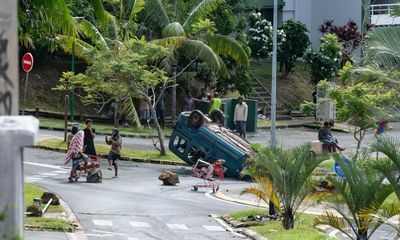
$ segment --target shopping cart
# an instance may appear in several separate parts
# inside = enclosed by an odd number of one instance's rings
[[[211,164],[202,160],[198,160],[192,169],[192,175],[193,177],[202,179],[202,182],[196,183],[198,184],[193,185],[193,191],[197,191],[199,187],[212,188],[214,193],[219,190],[219,183],[213,178],[214,172],[218,177],[220,181],[223,181],[224,179],[223,164],[223,160],[218,160]]]

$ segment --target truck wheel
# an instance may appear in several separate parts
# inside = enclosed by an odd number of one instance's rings
[[[213,123],[224,124],[225,116],[223,112],[220,110],[216,109],[214,110],[210,113],[210,117]]]
[[[196,129],[202,126],[204,122],[205,117],[204,117],[203,113],[197,110],[194,110],[190,115],[188,119],[188,127],[193,128],[191,129]]]

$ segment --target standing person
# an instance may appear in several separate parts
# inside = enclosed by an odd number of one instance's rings
[[[238,99],[238,103],[235,108],[234,117],[234,123],[235,121],[237,131],[241,137],[246,138],[246,124],[247,120],[248,108],[247,104],[244,102],[243,97],[239,97]]]
[[[216,92],[215,91],[214,96],[211,101],[209,113],[209,116],[213,110],[220,110],[221,106],[221,99],[219,98],[219,94],[220,93]]]
[[[186,95],[184,100],[183,111],[193,111],[195,106],[195,100],[190,91],[188,91],[187,90]]]
[[[201,101],[209,103],[209,95],[206,90],[206,88],[202,88],[204,89],[201,89],[201,94],[198,99],[200,100],[198,101]]]
[[[86,127],[84,130],[84,153],[90,155],[97,156],[94,143],[95,133],[95,128],[93,128],[93,122],[90,118],[85,121]]]
[[[157,92],[155,101],[159,100],[158,101],[156,105],[156,111],[157,119],[162,129],[163,127],[164,129],[165,121],[165,110],[164,95],[162,91],[162,87],[160,87]]]
[[[377,129],[375,133],[375,137],[376,136],[384,134],[386,127],[386,121],[379,121],[375,124],[377,124]]]
[[[149,104],[147,100],[143,96],[140,100],[139,108],[140,112],[140,120],[142,125],[147,126],[149,118],[150,113],[149,108]]]
[[[111,149],[108,155],[108,159],[109,165],[108,169],[112,171],[112,166],[114,166],[115,173],[115,177],[119,176],[118,175],[118,161],[121,157],[122,145],[122,139],[120,135],[119,134],[119,129],[115,127],[112,131],[112,135],[111,137],[107,136],[105,138],[105,142],[109,145],[111,145]]]

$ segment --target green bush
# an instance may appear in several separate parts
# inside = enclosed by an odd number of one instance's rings
[[[309,65],[311,69],[311,73],[312,77],[311,82],[315,85],[317,85],[319,81],[325,79],[329,80],[336,76],[337,76],[339,70],[343,52],[343,49],[336,35],[332,34],[328,34],[321,38],[322,44],[318,50],[311,49],[306,53],[304,58],[307,65]]]
[[[304,102],[300,104],[300,112],[304,115],[308,117],[315,116],[316,110],[316,104],[312,102],[306,101],[302,101]]]
[[[293,69],[297,58],[303,57],[304,53],[309,45],[310,41],[308,35],[306,34],[308,31],[306,25],[298,21],[293,20],[289,20],[284,22],[280,29],[283,30],[286,36],[286,41],[284,41],[280,47],[279,55],[281,67],[281,71],[286,73],[290,73]]]

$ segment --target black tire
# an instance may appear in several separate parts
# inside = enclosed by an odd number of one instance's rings
[[[197,110],[194,110],[190,115],[187,123],[188,127],[193,128],[191,129],[196,129],[200,127],[204,124],[204,120],[205,118],[203,113]]]
[[[224,114],[221,110],[216,109],[214,110],[210,113],[210,117],[213,123],[224,124],[225,119],[225,115]]]

